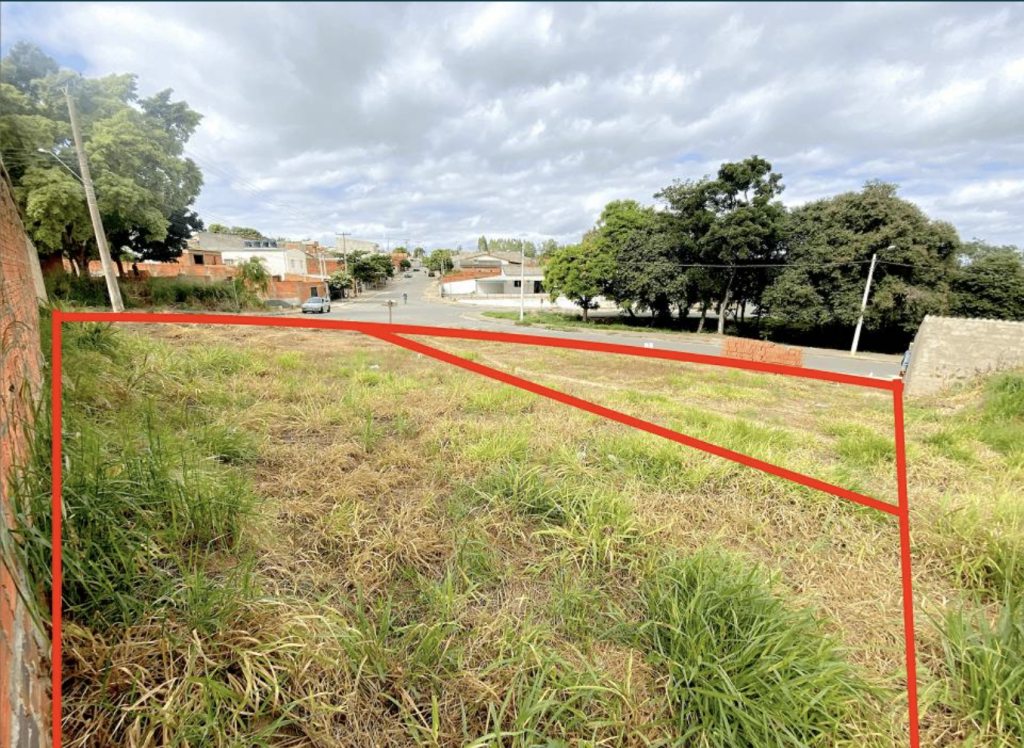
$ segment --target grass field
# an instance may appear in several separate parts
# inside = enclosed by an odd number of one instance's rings
[[[364,337],[337,332],[67,324],[65,363],[66,746],[698,746],[906,746],[898,530],[895,519],[617,425]],[[1017,374],[908,407],[907,426],[924,745],[1018,746],[1024,737],[1024,501],[1024,376]],[[447,350],[881,499],[896,501],[889,393],[678,364],[567,351],[446,343]],[[13,538],[42,600],[49,584],[47,438],[40,436],[37,463],[15,494],[22,528]]]

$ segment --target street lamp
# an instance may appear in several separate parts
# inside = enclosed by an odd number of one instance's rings
[[[68,165],[54,153],[52,151],[42,148],[36,148],[39,153],[46,154],[54,158],[59,163],[80,182],[84,184],[84,182],[80,176]]]
[[[865,310],[868,300],[878,253],[873,253],[861,306],[860,313],[856,327],[851,349],[851,355],[856,355],[857,353],[864,317]],[[895,245],[889,245],[884,251],[895,249]]]

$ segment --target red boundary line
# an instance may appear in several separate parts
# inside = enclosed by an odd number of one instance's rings
[[[635,428],[853,502],[896,516],[899,520],[901,577],[906,655],[908,710],[911,748],[920,748],[907,477],[902,379],[889,381],[796,367],[631,346],[528,335],[410,325],[397,325],[336,320],[313,320],[234,315],[79,312],[64,312],[54,309],[52,313],[52,473],[53,548],[52,563],[52,742],[53,748],[61,747],[62,671],[61,627],[62,619],[62,527],[62,462],[61,425],[62,385],[61,328],[64,321],[206,324],[348,330],[363,334]],[[898,506],[757,459],[596,404],[400,336],[407,335],[490,341],[581,350],[712,365],[840,383],[892,391],[893,400],[898,492]]]

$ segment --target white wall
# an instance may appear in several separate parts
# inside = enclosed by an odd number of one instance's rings
[[[475,293],[477,286],[477,279],[465,279],[457,281],[444,283],[444,292],[447,294],[470,294]]]
[[[268,272],[273,275],[279,275],[294,274],[305,275],[307,268],[305,254],[299,250],[283,249],[242,249],[238,250],[225,250],[221,253],[226,264],[237,264],[253,257],[263,260]]]

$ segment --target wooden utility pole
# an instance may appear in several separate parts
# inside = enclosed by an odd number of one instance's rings
[[[122,312],[124,308],[112,260],[108,248],[88,165],[86,154],[80,134],[75,103],[68,89],[65,89],[71,127],[89,210],[112,308],[114,312]],[[89,272],[86,266],[85,273]]]

